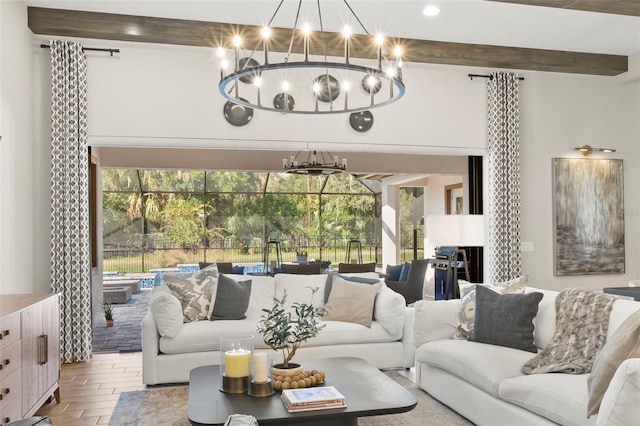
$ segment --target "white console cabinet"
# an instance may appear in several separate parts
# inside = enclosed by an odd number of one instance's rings
[[[44,294],[9,294],[0,296],[0,424],[31,416],[53,395],[59,403],[60,353],[60,311],[58,295]]]

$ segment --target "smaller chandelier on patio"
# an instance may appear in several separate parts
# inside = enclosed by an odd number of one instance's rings
[[[220,64],[219,92],[229,103],[244,108],[302,114],[326,114],[364,111],[390,104],[401,98],[406,92],[402,77],[401,47],[396,45],[392,49],[382,35],[371,36],[346,0],[343,1],[365,35],[353,35],[351,29],[344,27],[342,34],[325,32],[320,1],[317,1],[317,23],[320,32],[313,34],[310,23],[298,24],[303,0],[298,1],[296,17],[291,29],[269,27],[278,13],[284,1],[280,0],[277,8],[267,26],[263,27],[259,34],[247,34],[244,40],[238,33],[232,39],[233,59],[225,59],[225,49],[219,48]],[[240,58],[240,51],[250,43],[256,46],[248,57]],[[262,51],[257,56],[265,62],[261,65],[253,56],[258,51]],[[365,58],[362,65],[356,64],[354,58]],[[360,49],[356,52],[353,48],[352,43]]]
[[[300,151],[294,156],[292,156],[288,159],[283,159],[283,170],[288,173],[316,176],[321,175],[329,175],[346,171],[347,163],[347,159],[343,158],[340,163],[338,156],[327,153],[314,151],[308,151],[308,155],[306,161],[299,161],[302,151]]]

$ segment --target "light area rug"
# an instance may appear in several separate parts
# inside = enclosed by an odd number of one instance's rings
[[[141,391],[122,392],[108,424],[113,426],[134,425],[157,425],[186,426],[190,425],[187,415],[188,386],[168,386],[148,389]],[[471,423],[421,390],[410,380],[397,371],[386,371],[387,375],[416,396],[418,403],[414,409],[406,413],[359,418],[358,424],[365,426],[422,426],[427,425],[450,426],[462,426],[473,425]]]

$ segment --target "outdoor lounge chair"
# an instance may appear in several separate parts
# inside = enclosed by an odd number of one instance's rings
[[[422,299],[423,287],[427,269],[429,263],[429,259],[413,259],[411,263],[408,277],[406,282],[385,280],[385,282],[389,288],[403,295],[408,305]]]
[[[376,263],[353,264],[349,263],[339,263],[338,268],[338,273],[352,273],[371,272],[375,272]]]

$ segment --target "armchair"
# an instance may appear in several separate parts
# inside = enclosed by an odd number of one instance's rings
[[[405,298],[407,305],[408,305],[422,299],[424,282],[429,261],[428,259],[413,259],[411,263],[408,277],[406,282],[398,281],[384,280],[388,287],[400,294]]]

